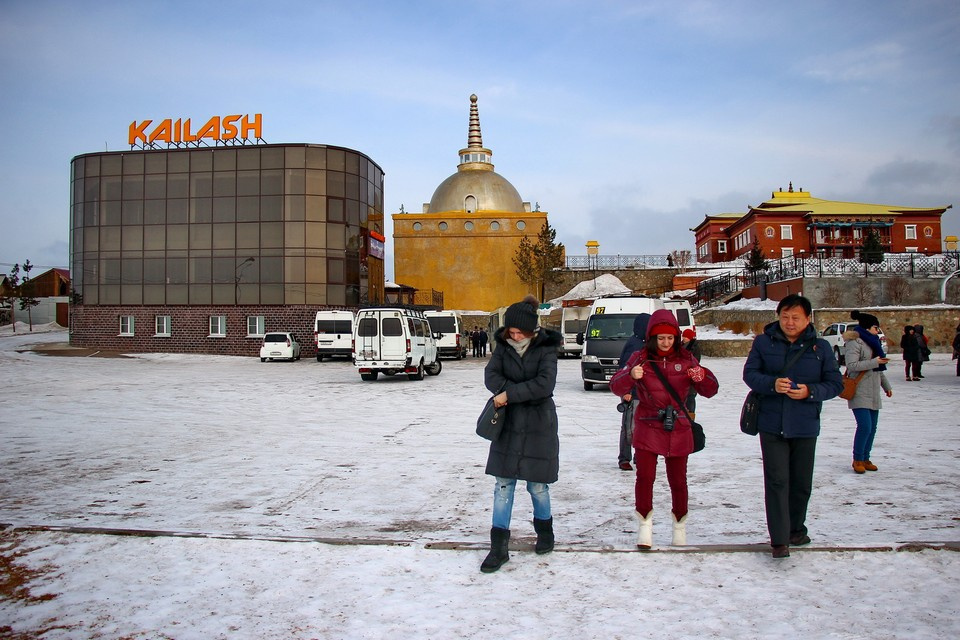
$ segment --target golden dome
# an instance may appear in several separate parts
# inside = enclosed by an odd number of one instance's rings
[[[433,213],[452,211],[470,213],[485,211],[525,212],[524,203],[519,193],[511,183],[493,170],[494,166],[490,161],[491,151],[483,147],[477,106],[477,95],[470,95],[471,106],[468,139],[468,146],[459,152],[460,160],[457,173],[450,176],[437,187],[430,201],[428,212]]]

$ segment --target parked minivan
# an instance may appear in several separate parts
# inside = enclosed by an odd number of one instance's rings
[[[425,315],[434,334],[440,334],[437,343],[439,357],[449,356],[459,360],[466,356],[467,347],[461,320],[454,311],[427,311]]]
[[[336,310],[325,310],[316,312],[314,331],[314,335],[317,352],[316,356],[317,362],[322,362],[324,357],[342,356],[350,358],[352,354],[352,346],[353,328],[355,317],[352,311]]]
[[[627,341],[633,334],[634,321],[639,314],[644,313],[652,314],[656,310],[665,308],[664,302],[661,298],[625,294],[601,297],[595,300],[591,308],[584,335],[581,362],[581,371],[584,389],[591,390],[595,384],[607,384],[618,368],[619,358]]]
[[[364,308],[357,313],[353,342],[353,361],[364,381],[375,381],[381,372],[389,376],[404,372],[412,380],[422,380],[424,373],[437,376],[441,370],[441,363],[438,356],[436,337],[422,311],[397,307]]]

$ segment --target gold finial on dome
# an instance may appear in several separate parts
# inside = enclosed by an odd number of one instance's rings
[[[460,169],[465,168],[485,170],[492,170],[493,166],[490,162],[492,154],[490,150],[483,147],[482,137],[477,104],[478,98],[476,94],[471,94],[470,101],[468,140],[467,148],[460,150]]]

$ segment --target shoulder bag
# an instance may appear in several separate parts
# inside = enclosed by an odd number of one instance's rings
[[[487,401],[480,415],[477,420],[476,433],[481,437],[488,440],[493,441],[497,440],[501,434],[506,415],[506,406],[497,408],[494,404],[494,397],[503,391],[503,385],[501,385],[500,391],[492,395]]]
[[[842,391],[839,395],[839,397],[850,401],[854,396],[861,380],[866,371],[862,371],[855,377],[849,377],[849,369],[846,375],[843,376],[843,382],[844,386]]]
[[[740,427],[742,432],[749,435],[756,435],[760,432],[758,423],[760,404],[760,395],[751,389],[748,393],[744,401],[741,412],[740,421]],[[780,377],[789,369],[790,369],[803,354],[808,349],[816,342],[812,341],[799,351],[775,376]]]
[[[694,421],[686,409],[685,404],[659,368],[656,363],[651,362],[652,368],[674,400],[678,403],[678,405],[690,423],[693,436],[694,447],[693,451],[698,452],[705,448],[705,434],[702,425]]]

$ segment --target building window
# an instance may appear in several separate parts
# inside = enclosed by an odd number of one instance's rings
[[[853,231],[853,238],[856,240],[860,240],[862,237],[862,230],[859,228],[854,228]]]
[[[905,239],[917,239],[917,229],[916,225],[905,225]]]
[[[159,315],[155,317],[155,337],[170,337],[171,333],[171,316]]]
[[[415,222],[413,225],[413,230],[416,231],[420,231],[422,228],[422,224],[419,222]]]
[[[727,240],[719,240],[717,243],[717,251],[719,254],[723,254],[727,253]]]
[[[134,336],[134,316],[120,316],[119,319],[120,325],[119,336]]]
[[[468,221],[464,223],[464,229],[468,231],[472,231],[474,228],[474,223],[470,221]]]
[[[262,337],[265,333],[265,316],[247,316],[247,331],[248,337]]]
[[[496,231],[500,229],[500,225],[499,222],[494,221],[490,223],[490,228],[492,231]]]
[[[516,229],[521,230],[525,229],[526,225],[524,221],[521,220],[516,222]]]
[[[441,231],[445,231],[447,229],[448,225],[446,222],[440,222],[438,226],[438,227]]]
[[[912,253],[917,252],[918,252],[918,247],[906,247],[906,252]]]
[[[226,337],[226,316],[210,316],[209,329],[209,337]]]
[[[782,249],[782,257],[786,258],[788,257],[792,257],[794,254],[794,249],[789,247],[785,247],[783,248]]]
[[[781,239],[792,239],[792,225],[781,225],[780,227]]]

